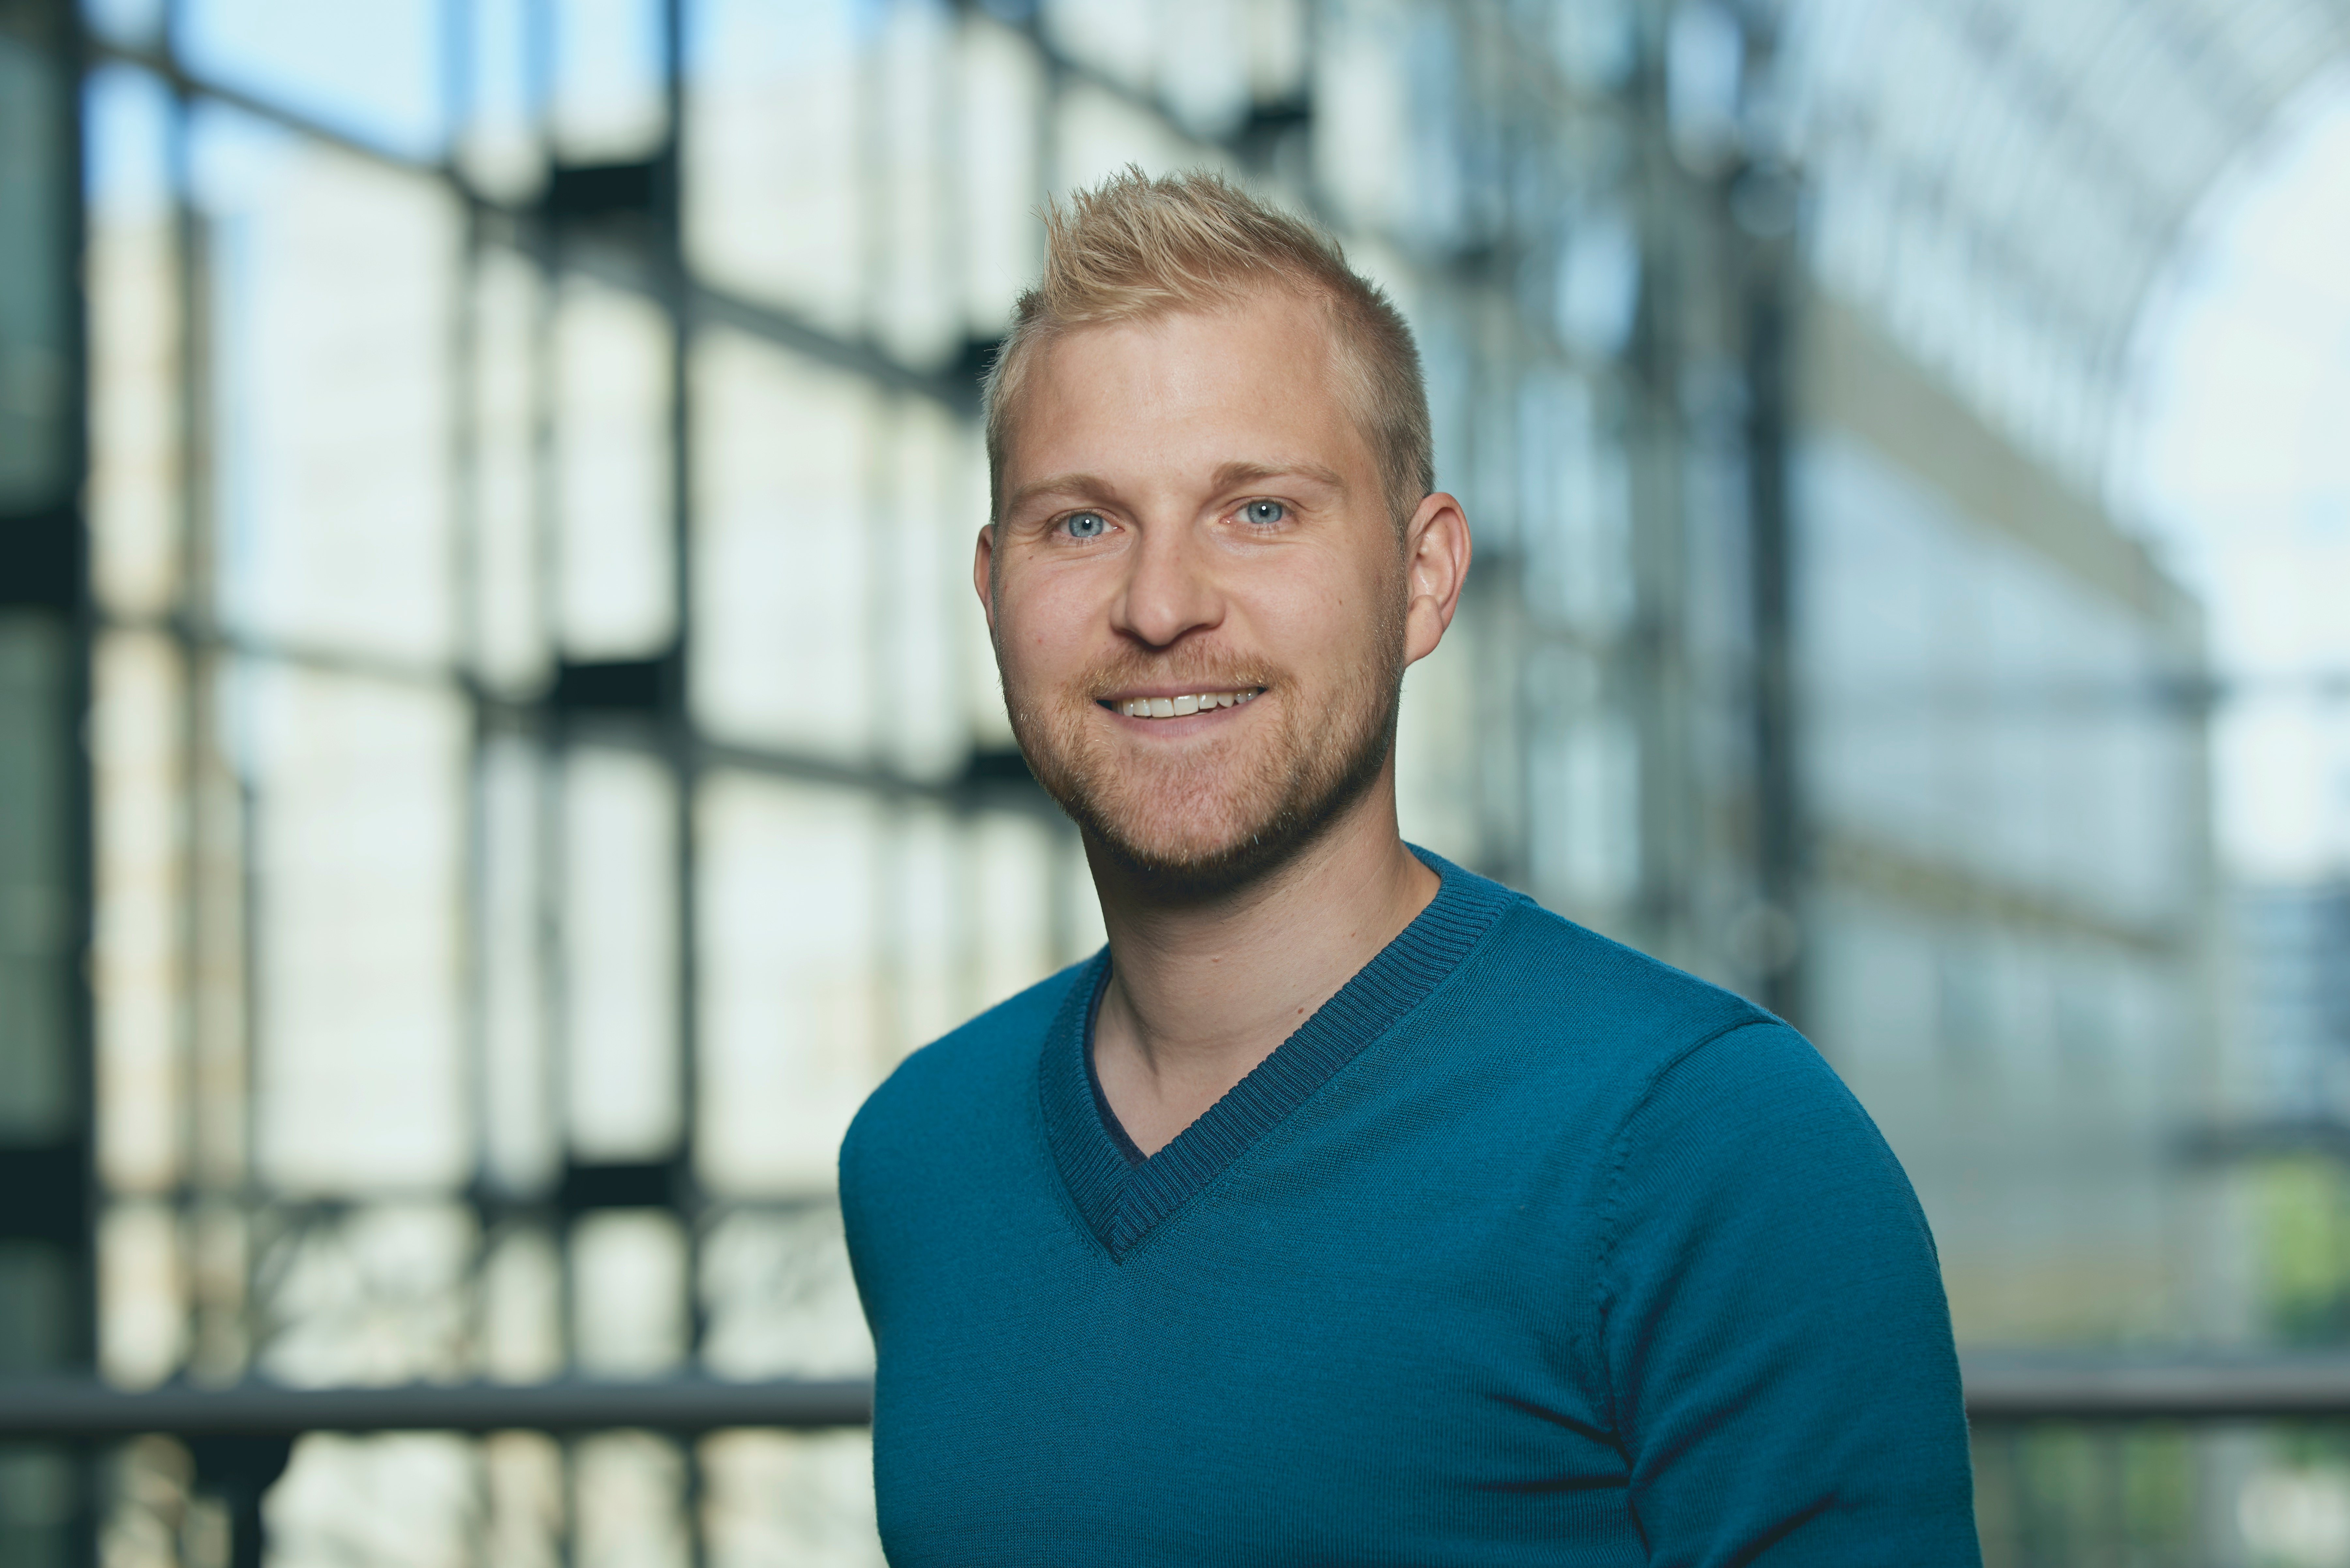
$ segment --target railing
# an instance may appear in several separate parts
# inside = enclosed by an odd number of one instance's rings
[[[2326,1419],[2350,1417],[2350,1354],[2180,1356],[1972,1355],[1961,1358],[1970,1421],[2008,1423],[2058,1420],[2090,1422],[2155,1420],[2201,1422]]]
[[[307,1432],[432,1431],[475,1434],[521,1429],[562,1434],[637,1428],[685,1437],[733,1428],[821,1429],[860,1427],[871,1420],[871,1386],[863,1380],[736,1383],[695,1378],[633,1383],[567,1381],[532,1385],[415,1385],[393,1387],[305,1389],[251,1384],[211,1389],[179,1386],[134,1392],[65,1378],[0,1383],[0,1441],[102,1442],[153,1433],[172,1434],[187,1444],[201,1485],[229,1506],[235,1563],[260,1563],[260,1497],[285,1469],[294,1438]],[[1962,1361],[1968,1414],[1977,1423],[2178,1421],[2198,1423],[2350,1418],[2350,1355],[2063,1357],[1980,1354]]]
[[[871,1386],[866,1381],[733,1383],[696,1378],[627,1383],[556,1382],[534,1385],[473,1384],[307,1389],[253,1384],[207,1389],[177,1386],[136,1392],[61,1378],[0,1383],[0,1440],[103,1441],[161,1432],[182,1438],[193,1463],[197,1486],[220,1500],[228,1512],[233,1568],[261,1568],[263,1542],[261,1500],[288,1464],[295,1438],[308,1432],[431,1431],[477,1434],[514,1430],[567,1433],[643,1428],[681,1437],[743,1428],[819,1429],[864,1426],[871,1419]]]
[[[45,1380],[0,1383],[0,1439],[53,1438],[107,1439],[152,1433],[209,1438],[289,1438],[311,1431],[439,1431],[477,1434],[511,1429],[567,1433],[635,1428],[686,1436],[734,1428],[819,1428],[863,1426],[870,1420],[871,1386],[865,1381],[737,1383],[687,1379],[638,1383],[557,1382],[536,1385],[416,1385],[371,1388],[304,1389],[251,1384],[210,1389],[177,1386],[132,1393],[85,1381]]]
[[[78,1379],[32,1379],[0,1383],[0,1440],[117,1438],[154,1432],[190,1437],[291,1437],[312,1431],[578,1432],[634,1428],[686,1436],[735,1428],[812,1429],[861,1427],[870,1419],[871,1386],[863,1380],[745,1382],[685,1379],[629,1383],[569,1381],[528,1385],[464,1384],[308,1389],[251,1383],[211,1389],[179,1385],[132,1392]],[[2192,1421],[2350,1417],[2350,1355],[2202,1356],[2198,1358],[1970,1355],[1963,1366],[1969,1417],[1986,1422],[2176,1419]]]

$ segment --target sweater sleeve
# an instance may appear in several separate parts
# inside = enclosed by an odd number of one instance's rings
[[[1630,1469],[1630,1502],[1653,1564],[1704,1568],[1741,1564],[1927,1568],[1979,1564],[1965,1422],[1956,1356],[1932,1240],[1905,1175],[1866,1115],[1803,1036],[1773,1022],[1739,1026],[1688,1052],[1658,1075],[1626,1120],[1617,1147],[1602,1291],[1602,1345],[1616,1428]]]

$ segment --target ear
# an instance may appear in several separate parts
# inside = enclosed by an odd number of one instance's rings
[[[995,615],[992,585],[993,558],[994,548],[994,524],[989,524],[978,531],[973,568],[973,588],[983,608],[992,639],[995,632]]]
[[[1468,524],[1457,498],[1447,493],[1433,493],[1423,499],[1406,528],[1403,547],[1407,596],[1406,662],[1416,662],[1435,649],[1453,618],[1471,561],[1471,543]]]

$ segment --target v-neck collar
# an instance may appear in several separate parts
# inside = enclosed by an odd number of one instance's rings
[[[1416,1009],[1448,978],[1503,911],[1521,896],[1414,846],[1413,852],[1442,878],[1436,897],[1405,929],[1284,1042],[1172,1141],[1138,1164],[1112,1133],[1088,1059],[1092,1021],[1110,969],[1107,948],[1086,963],[1068,992],[1046,1035],[1039,1068],[1045,1127],[1056,1166],[1080,1213],[1114,1260],[1123,1257],[1396,1023]]]

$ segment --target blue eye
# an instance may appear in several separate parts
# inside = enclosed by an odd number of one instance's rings
[[[1244,504],[1242,512],[1243,519],[1253,524],[1268,525],[1281,522],[1286,518],[1286,507],[1284,504],[1270,500],[1256,500]]]
[[[1107,527],[1105,520],[1097,514],[1087,512],[1074,514],[1064,520],[1064,528],[1072,537],[1091,538],[1099,536]]]

